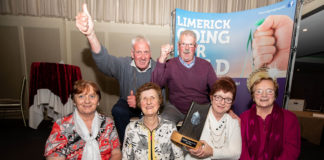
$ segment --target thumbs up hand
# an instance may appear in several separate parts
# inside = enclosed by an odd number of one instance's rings
[[[87,8],[87,4],[86,6],[85,2],[82,6],[82,12],[79,12],[77,16],[76,17],[76,26],[79,30],[82,33],[87,36],[93,35],[94,33],[94,24],[90,15]]]
[[[133,89],[132,91],[131,89],[130,94],[127,98],[128,105],[132,108],[136,108],[136,98],[134,94],[133,93]]]

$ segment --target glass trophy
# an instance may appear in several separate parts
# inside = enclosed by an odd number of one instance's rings
[[[210,107],[210,103],[206,104],[198,104],[194,102],[192,102],[189,111],[186,116],[181,127],[179,131],[174,131],[171,136],[171,140],[177,143],[190,148],[196,148],[202,145],[199,141],[202,131],[204,127],[205,121]]]

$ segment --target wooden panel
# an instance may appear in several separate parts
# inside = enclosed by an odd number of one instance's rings
[[[23,74],[21,60],[19,44],[18,29],[17,27],[13,26],[0,26],[0,46],[1,50],[0,59],[0,87],[1,85],[0,97],[5,98],[3,97],[19,98],[19,94],[20,82]]]
[[[60,38],[59,29],[57,28],[41,28],[31,27],[28,27],[24,28],[24,37],[26,58],[28,71],[29,71],[32,62],[51,62],[56,63],[60,61],[61,59]]]

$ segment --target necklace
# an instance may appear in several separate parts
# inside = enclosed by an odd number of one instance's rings
[[[222,148],[225,144],[226,140],[226,117],[217,124],[219,125],[214,128],[213,126],[212,128],[211,119],[213,115],[209,115],[211,116],[208,119],[208,125],[211,135],[211,141],[214,148],[218,149]]]

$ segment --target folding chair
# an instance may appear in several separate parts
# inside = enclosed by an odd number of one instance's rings
[[[21,84],[20,92],[20,96],[19,99],[7,98],[0,98],[0,109],[2,110],[6,110],[8,112],[21,112],[22,117],[24,124],[25,128],[26,127],[26,123],[23,110],[23,102],[25,89],[26,81],[26,76],[23,76]]]

